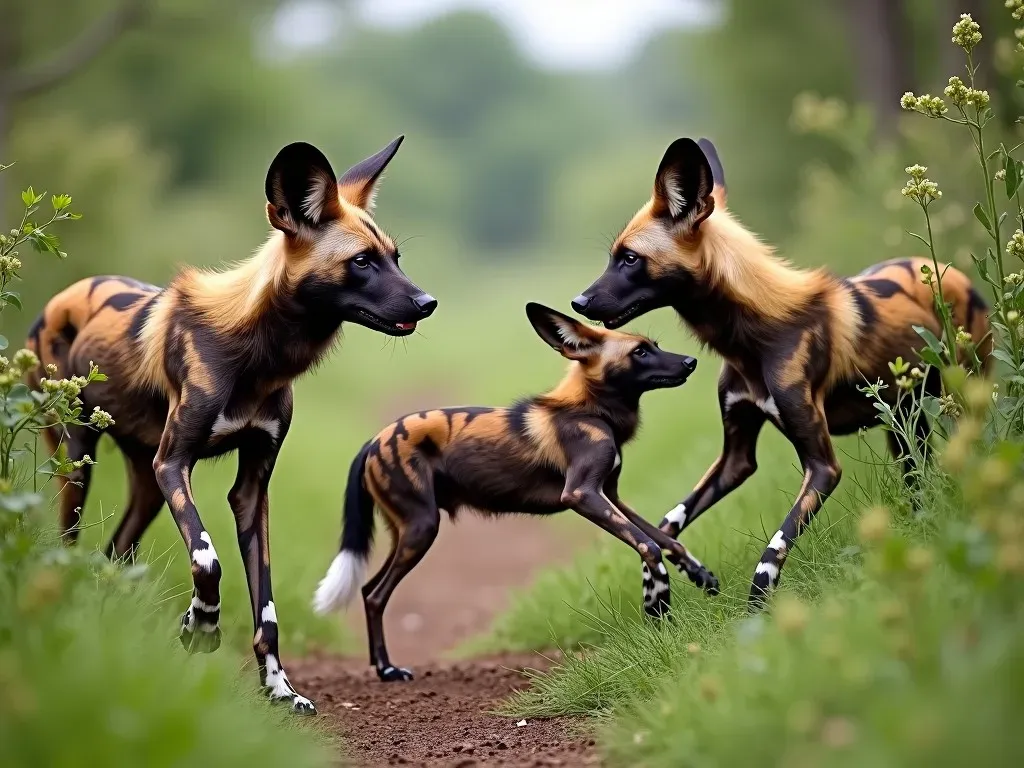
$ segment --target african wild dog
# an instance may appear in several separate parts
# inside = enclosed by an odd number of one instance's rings
[[[392,551],[380,571],[363,586],[371,661],[382,681],[411,680],[410,671],[393,666],[386,651],[382,615],[391,593],[428,550],[437,534],[442,508],[454,518],[457,512],[551,514],[570,508],[634,548],[644,563],[644,607],[650,615],[661,615],[670,603],[669,582],[661,553],[698,585],[714,592],[718,581],[678,543],[628,508],[618,494],[622,447],[635,435],[639,420],[639,398],[645,391],[682,385],[697,366],[695,358],[666,352],[642,336],[591,327],[532,302],[526,306],[527,316],[540,337],[572,362],[562,382],[550,392],[504,408],[456,407],[410,414],[383,429],[359,451],[352,464],[345,499],[341,548],[316,592],[314,603],[318,613],[342,607],[353,597],[363,578],[372,542],[374,505],[380,509],[393,535]]]
[[[83,374],[94,360],[110,381],[91,385],[81,394],[87,410],[99,405],[117,418],[111,434],[126,458],[130,483],[128,507],[107,548],[111,558],[133,557],[141,537],[167,500],[191,556],[194,590],[190,606],[181,619],[181,640],[189,650],[214,651],[219,645],[221,564],[193,501],[190,476],[198,460],[238,450],[238,474],[227,498],[233,511],[252,604],[255,630],[253,645],[263,687],[272,699],[288,701],[295,711],[314,713],[314,705],[292,688],[279,659],[277,618],[271,588],[268,530],[268,485],[292,416],[292,381],[322,360],[333,345],[343,321],[352,321],[393,336],[407,335],[436,308],[436,301],[409,281],[398,266],[398,249],[370,218],[375,184],[401,143],[401,137],[337,178],[324,154],[309,144],[295,143],[282,149],[270,166],[266,181],[267,217],[275,230],[254,257],[222,272],[185,268],[164,290],[117,276],[82,280],[51,299],[31,332],[30,343],[44,365],[55,364],[61,375]],[[75,542],[90,478],[86,465],[64,485],[60,503],[60,526],[68,542]],[[63,441],[72,460],[94,452],[99,434],[88,428],[71,428],[64,434],[48,435],[53,450]]]
[[[660,307],[673,307],[701,341],[725,358],[718,385],[725,444],[720,456],[692,491],[659,525],[674,537],[710,507],[741,484],[756,471],[756,439],[766,419],[783,432],[796,449],[805,475],[794,505],[762,555],[751,584],[750,606],[757,609],[777,582],[790,547],[840,481],[841,469],[829,438],[878,425],[872,402],[855,388],[867,381],[893,382],[887,363],[899,357],[914,359],[922,343],[912,326],[922,326],[940,335],[930,287],[920,281],[921,259],[882,262],[847,280],[823,270],[800,270],[779,259],[727,211],[724,174],[713,144],[680,138],[669,147],[656,174],[653,195],[614,241],[606,271],[571,304],[576,311],[613,329],[642,314]],[[948,267],[942,281],[945,299],[952,303],[955,322],[970,331],[984,360],[991,345],[985,304],[962,272]],[[890,446],[897,458],[904,457],[905,476],[910,479],[909,451],[890,433]],[[940,384],[934,376],[924,386],[933,393]],[[927,424],[918,421],[919,438],[927,438]],[[895,386],[882,391],[894,403]]]

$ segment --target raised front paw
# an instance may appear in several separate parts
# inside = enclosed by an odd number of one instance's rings
[[[220,647],[221,641],[221,631],[218,625],[213,625],[197,622],[192,606],[182,615],[179,639],[185,649],[190,653],[212,653]]]
[[[385,667],[376,669],[379,679],[383,682],[401,682],[410,681],[414,679],[412,671],[408,669],[389,665]]]
[[[698,587],[705,590],[710,596],[717,596],[720,592],[720,584],[718,578],[709,570],[702,565],[698,570],[692,573],[687,573],[688,578]]]

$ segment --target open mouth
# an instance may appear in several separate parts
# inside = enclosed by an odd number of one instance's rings
[[[645,301],[637,301],[627,307],[622,313],[615,317],[604,322],[605,327],[609,329],[615,329],[625,324],[635,317],[642,313]]]
[[[388,322],[368,311],[360,309],[356,312],[367,326],[376,330],[392,335],[406,335],[413,332],[416,328],[417,324],[415,321],[411,322]]]
[[[672,377],[660,376],[662,377],[654,377],[650,380],[653,385],[661,387],[672,387],[681,385],[687,380],[688,376]]]

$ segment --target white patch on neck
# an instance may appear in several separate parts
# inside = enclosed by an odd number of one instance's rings
[[[619,467],[622,462],[620,454],[617,451],[614,458],[613,466],[613,470]]]

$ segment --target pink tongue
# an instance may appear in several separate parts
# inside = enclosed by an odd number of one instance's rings
[[[408,330],[416,328],[416,322],[410,323],[396,323],[396,327],[401,330]]]

